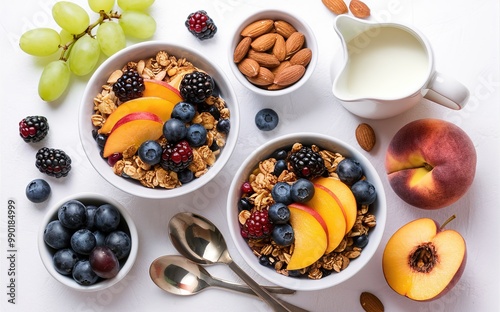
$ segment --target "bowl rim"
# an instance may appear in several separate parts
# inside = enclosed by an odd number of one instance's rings
[[[249,266],[261,276],[270,282],[280,286],[298,290],[310,291],[323,289],[335,286],[347,280],[359,272],[371,259],[375,254],[381,242],[386,224],[387,212],[387,205],[384,187],[380,177],[371,163],[362,153],[343,141],[328,135],[306,132],[299,132],[284,135],[269,141],[255,150],[244,160],[236,173],[230,185],[226,208],[227,222],[231,238],[238,252]],[[349,267],[339,273],[334,273],[319,280],[315,280],[303,278],[293,278],[282,275],[260,265],[256,257],[241,236],[239,227],[237,223],[237,216],[236,201],[239,197],[241,184],[258,162],[280,147],[290,146],[296,142],[307,144],[313,143],[324,148],[334,149],[346,156],[355,158],[361,163],[369,181],[374,184],[377,190],[377,197],[374,207],[377,220],[377,225],[370,234],[370,243],[364,248],[364,252],[356,259],[350,263]]]
[[[115,187],[125,192],[142,198],[159,199],[175,198],[197,190],[209,182],[222,170],[234,151],[239,133],[240,123],[240,117],[238,99],[229,79],[225,73],[218,64],[191,48],[164,41],[154,40],[134,44],[121,50],[107,59],[98,67],[89,80],[80,102],[78,123],[80,142],[87,158],[94,169],[107,181]],[[111,167],[99,156],[96,143],[92,138],[90,129],[94,129],[90,121],[92,100],[100,88],[112,71],[119,69],[130,59],[151,56],[162,50],[178,57],[190,57],[190,61],[201,69],[216,77],[214,79],[221,90],[222,96],[230,109],[231,129],[221,153],[217,157],[216,161],[203,176],[182,186],[173,189],[155,188],[150,188],[143,186],[137,181],[129,181],[114,174]],[[128,59],[123,60],[127,54],[132,54]],[[202,66],[198,66],[199,63],[206,64]],[[205,68],[207,66],[212,68]]]
[[[293,14],[291,11],[283,9],[260,9],[249,14],[240,24],[236,29],[231,40],[228,53],[229,66],[236,79],[244,86],[248,89],[260,95],[271,96],[281,96],[292,92],[298,89],[306,83],[312,75],[317,65],[319,51],[316,38],[312,29],[306,21],[298,14]],[[254,85],[248,81],[238,69],[233,60],[234,49],[241,39],[240,33],[246,25],[263,18],[269,18],[274,20],[278,18],[286,21],[293,25],[298,30],[302,32],[306,35],[306,46],[313,51],[311,60],[306,69],[304,76],[294,84],[288,87],[278,90],[267,90]]]
[[[77,290],[87,292],[91,292],[105,289],[114,285],[123,279],[129,272],[135,263],[138,254],[139,242],[138,231],[131,215],[125,207],[113,198],[101,194],[89,192],[83,192],[64,197],[49,208],[42,220],[38,233],[38,247],[39,255],[43,264],[52,277],[62,284]],[[109,203],[116,207],[125,221],[129,231],[132,244],[130,252],[126,261],[116,276],[112,278],[100,281],[99,283],[87,286],[80,285],[73,280],[70,276],[65,276],[57,272],[53,266],[52,261],[52,254],[49,248],[45,243],[43,236],[46,225],[51,221],[56,219],[55,216],[60,206],[70,200],[78,200],[84,202]]]

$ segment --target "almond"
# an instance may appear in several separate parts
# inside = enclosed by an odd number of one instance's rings
[[[282,86],[280,86],[276,84],[273,84],[269,86],[268,85],[267,90],[280,90],[286,87]]]
[[[277,33],[284,37],[285,38],[289,38],[289,37],[292,33],[297,32],[296,28],[294,27],[289,23],[285,21],[281,20],[278,20],[274,22],[274,27]]]
[[[259,20],[252,23],[246,26],[241,32],[241,36],[255,38],[266,33],[270,32],[274,25],[274,21],[270,19],[265,19],[263,20]]]
[[[290,59],[290,63],[293,65],[300,65],[307,66],[311,60],[312,58],[312,50],[308,48],[303,48],[295,53]]]
[[[279,72],[288,67],[292,65],[291,64],[290,61],[282,61],[279,66],[276,67],[271,69],[272,73],[276,76]]]
[[[272,48],[276,42],[277,38],[275,33],[267,33],[265,34],[260,36],[256,38],[252,41],[251,46],[255,51],[263,52],[268,50]]]
[[[286,45],[285,40],[283,36],[279,34],[276,34],[276,41],[273,47],[272,53],[276,56],[279,61],[284,61],[286,56]]]
[[[272,84],[274,79],[274,76],[272,72],[268,69],[264,67],[260,67],[258,75],[254,77],[247,77],[248,80],[252,83],[259,86],[267,86]]]
[[[248,77],[254,77],[258,75],[260,66],[255,60],[249,58],[245,58],[238,64],[238,68],[242,74],[243,74]]]
[[[247,55],[249,59],[250,58],[258,62],[260,66],[266,67],[269,68],[278,67],[276,66],[280,65],[280,61],[272,54],[267,53],[263,52],[258,52],[251,49],[250,49]]]
[[[349,5],[349,9],[354,16],[360,18],[365,18],[370,16],[370,10],[368,6],[363,2],[359,0],[351,0]]]
[[[235,63],[239,63],[245,57],[247,53],[250,48],[250,43],[251,45],[252,39],[249,37],[244,37],[237,45],[233,54],[233,60]]]
[[[305,42],[305,35],[300,32],[295,32],[290,35],[290,36],[286,41],[286,51],[287,57],[291,57],[294,53],[300,50],[303,46]]]
[[[278,72],[274,79],[273,83],[278,85],[281,86],[288,86],[295,83],[296,82],[304,75],[306,69],[304,66],[300,65],[292,65],[288,67],[283,69],[282,71]]]
[[[360,303],[363,309],[367,312],[382,312],[384,311],[384,307],[380,299],[371,293],[367,292],[363,292],[360,296]]]
[[[348,12],[348,9],[346,3],[345,4],[344,0],[322,0],[323,4],[331,11],[335,14],[340,15]]]
[[[372,150],[376,142],[376,138],[375,133],[372,127],[369,125],[365,123],[360,123],[356,129],[355,133],[356,139],[361,148],[368,152]]]

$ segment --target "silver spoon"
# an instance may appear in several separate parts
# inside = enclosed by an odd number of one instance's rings
[[[184,256],[190,260],[200,264],[208,264],[223,263],[228,265],[258,296],[272,307],[274,311],[307,311],[299,307],[295,306],[276,298],[258,284],[239,267],[232,259],[227,249],[227,246],[221,232],[213,223],[201,216],[191,213],[184,212],[176,214],[169,222],[169,226],[170,238],[175,248]]]
[[[167,255],[159,257],[152,262],[150,266],[150,276],[154,283],[160,288],[168,292],[178,295],[194,295],[210,287],[216,287],[253,295],[256,295],[249,287],[239,284],[212,277],[202,266],[197,264],[182,256],[174,255]],[[287,294],[292,294],[296,291],[282,287],[264,286],[269,292]]]

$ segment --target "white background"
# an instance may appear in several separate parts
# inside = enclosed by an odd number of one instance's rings
[[[1,311],[165,311],[173,309],[177,311],[270,311],[264,303],[249,296],[217,290],[208,290],[194,297],[180,297],[164,293],[151,282],[148,275],[149,263],[160,255],[176,253],[167,236],[167,221],[182,209],[202,214],[212,220],[226,236],[231,253],[236,262],[264,285],[265,280],[257,276],[242,260],[229,239],[225,217],[227,191],[231,178],[246,155],[259,145],[279,135],[300,131],[311,131],[331,135],[357,146],[354,136],[355,127],[364,120],[350,114],[335,102],[330,91],[330,67],[338,53],[340,42],[332,27],[335,16],[319,1],[287,0],[252,1],[248,0],[174,1],[156,0],[150,12],[159,25],[154,39],[189,45],[214,59],[231,80],[239,100],[241,115],[241,130],[237,146],[227,166],[211,183],[193,194],[165,201],[135,198],[111,186],[95,171],[86,158],[79,141],[77,127],[78,108],[88,77],[72,78],[69,91],[55,103],[45,103],[37,96],[37,82],[47,58],[38,59],[25,54],[18,48],[17,41],[22,32],[36,26],[56,27],[50,16],[51,0],[0,1],[1,21],[0,40],[2,73],[0,77],[1,98],[0,219],[0,299]],[[437,70],[455,77],[471,90],[471,98],[467,107],[459,112],[425,103],[402,115],[383,121],[368,121],[375,129],[378,141],[374,150],[365,154],[377,169],[385,185],[388,202],[388,217],[385,235],[375,256],[359,274],[341,285],[320,291],[298,293],[284,298],[313,311],[362,311],[358,298],[362,291],[371,291],[380,298],[388,311],[498,311],[500,291],[499,219],[499,118],[499,5],[497,0],[459,1],[365,0],[372,10],[371,20],[400,22],[414,26],[427,36],[434,49]],[[85,191],[107,194],[127,206],[140,230],[139,254],[134,267],[124,281],[105,291],[93,293],[80,293],[67,288],[53,279],[44,268],[38,255],[37,236],[41,221],[48,207],[68,195]],[[477,171],[474,183],[466,195],[453,205],[437,211],[426,211],[408,206],[393,193],[385,177],[383,163],[388,143],[397,130],[410,121],[425,117],[439,118],[453,122],[466,131],[474,142],[478,155]],[[294,94],[277,98],[267,98],[254,95],[237,82],[228,65],[232,57],[227,52],[232,32],[249,13],[260,8],[285,8],[303,17],[315,32],[319,45],[319,63],[310,81]],[[381,257],[386,241],[403,224],[420,217],[429,217],[441,222],[453,214],[458,216],[448,227],[459,231],[467,241],[468,261],[463,277],[453,290],[439,300],[425,303],[414,302],[394,293],[385,282],[381,267]],[[34,154],[42,146],[64,149],[73,159],[73,168],[68,177],[59,179],[50,178],[38,172],[34,165]],[[7,303],[8,268],[6,238],[7,199],[16,201],[17,220],[16,305]],[[215,39],[199,42],[183,27],[186,16],[199,9],[206,9],[219,28]],[[50,122],[50,133],[44,141],[32,145],[24,143],[18,136],[18,122],[27,115],[45,115]],[[52,196],[45,203],[33,204],[23,195],[26,186],[33,178],[46,178],[52,187]],[[275,109],[281,118],[278,128],[270,132],[259,132],[253,122],[255,113],[266,106]],[[232,280],[239,280],[226,266],[218,265],[206,268],[215,275]],[[88,8],[85,0],[77,0],[83,7]]]

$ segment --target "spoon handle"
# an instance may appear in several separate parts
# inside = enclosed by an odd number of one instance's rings
[[[248,294],[257,295],[252,289],[245,285],[240,284],[215,278],[211,280],[210,285],[216,287],[230,290]],[[278,294],[293,294],[296,292],[295,290],[278,286],[260,286],[265,288],[268,292]]]
[[[276,311],[299,312],[306,312],[308,311],[296,306],[295,306],[280,299],[278,299],[271,295],[267,290],[263,288],[258,284],[239,267],[234,261],[229,261],[228,265],[233,271],[235,273],[253,290],[255,294],[256,294]]]

